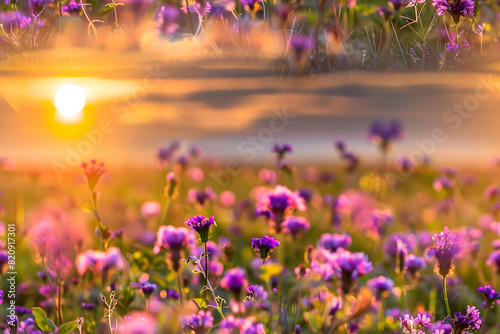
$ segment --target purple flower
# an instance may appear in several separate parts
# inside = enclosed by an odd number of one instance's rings
[[[292,153],[293,151],[293,149],[291,145],[286,143],[281,145],[277,144],[274,145],[271,151],[277,154],[278,162],[280,162],[284,157],[286,153]],[[253,0],[249,0],[251,1]]]
[[[414,277],[415,277],[418,270],[425,267],[425,263],[423,258],[418,256],[416,256],[413,254],[409,254],[404,260],[404,269],[405,269]]]
[[[401,320],[400,326],[403,330],[403,332],[409,334],[424,333],[423,330],[426,327],[431,327],[431,318],[425,314],[420,313],[414,318],[408,314],[404,314],[402,319],[400,316],[400,322]]]
[[[457,242],[458,242],[458,235],[450,233],[448,227],[445,227],[443,232],[434,235],[433,239],[436,243],[436,246],[431,248],[428,252],[428,256],[434,256],[437,261],[437,267],[439,268],[439,272],[443,277],[447,276],[452,267],[452,261],[460,251],[461,249]]]
[[[252,238],[251,244],[251,248],[252,246],[256,252],[258,251],[260,257],[263,261],[264,262],[272,251],[272,249],[280,245],[279,241],[278,241],[271,237],[265,236],[262,238]]]
[[[408,157],[404,156],[399,156],[396,161],[396,165],[399,171],[406,173],[411,172],[414,168],[414,166],[412,162]]]
[[[253,301],[264,301],[268,298],[268,294],[264,287],[259,285],[250,285],[252,286],[248,286],[246,290],[249,295],[246,299]]]
[[[168,289],[167,292],[167,298],[178,299],[180,299],[180,295],[179,292],[173,289]]]
[[[1,305],[3,304],[4,292],[3,290],[0,290],[0,305]]]
[[[468,330],[480,329],[482,322],[480,317],[480,313],[475,306],[467,306],[467,312],[465,316],[460,313],[455,313],[454,317],[450,320],[455,333],[468,333]]]
[[[267,217],[271,221],[270,229],[271,231],[281,232],[283,222],[291,213],[295,209],[303,212],[306,208],[304,200],[297,192],[294,192],[284,186],[278,185],[274,188],[263,192],[258,197],[258,201],[256,205],[256,213]]]
[[[392,121],[388,123],[384,123],[379,121],[375,121],[377,122],[372,123],[369,130],[369,137],[372,142],[377,145],[381,147],[383,151],[387,150],[389,144],[393,141],[401,139],[403,135],[403,129],[401,125],[398,121]]]
[[[394,281],[384,276],[379,276],[376,278],[371,279],[367,282],[367,286],[372,289],[376,292],[378,298],[380,298],[384,293],[388,296],[387,292],[391,292],[394,287]]]
[[[147,282],[143,282],[141,283],[131,283],[130,286],[133,287],[139,288],[143,293],[146,298],[149,298],[155,291],[157,287],[157,285],[153,283]]]
[[[231,291],[237,296],[239,296],[244,287],[248,285],[248,281],[246,279],[246,271],[242,268],[237,267],[232,269],[226,271],[226,272],[220,283],[222,288],[227,289]]]
[[[214,201],[217,197],[217,196],[211,187],[207,187],[204,191],[202,190],[189,189],[188,192],[188,198],[189,202],[193,203],[196,202],[200,205],[202,206],[209,202],[210,200]]]
[[[498,300],[500,300],[500,293],[495,291],[496,290],[492,289],[490,285],[487,285],[483,287],[482,286],[478,287],[477,291],[483,294],[486,300],[487,301],[483,303],[483,307],[485,308],[489,308],[493,309],[495,306]]]
[[[395,233],[388,238],[384,244],[384,251],[389,255],[390,255],[395,262],[397,269],[401,272],[404,267],[405,259],[409,253],[413,252],[415,244],[415,239],[413,234],[407,234]]]
[[[62,6],[62,13],[66,14],[67,15],[79,15],[82,9],[81,7],[81,3],[74,0],[70,0],[67,5]]]
[[[207,218],[203,215],[199,215],[189,219],[184,223],[189,226],[199,234],[201,242],[205,243],[208,241],[211,227],[213,225],[217,226],[214,220],[214,216]]]
[[[429,330],[432,333],[447,334],[451,334],[452,330],[451,326],[448,324],[442,321],[438,321],[431,326]]]
[[[183,227],[177,228],[171,225],[167,226],[163,225],[159,227],[157,234],[157,238],[154,249],[153,248],[153,253],[158,254],[162,246],[163,247],[170,251],[170,258],[173,269],[177,272],[180,268],[181,255],[181,251],[187,246],[189,239],[189,230]]]
[[[188,315],[182,317],[182,327],[191,329],[195,333],[205,333],[204,328],[209,328],[213,326],[213,318],[210,311],[199,310],[199,312],[194,314]]]
[[[4,250],[0,250],[0,273],[4,272],[3,271],[4,266],[8,263],[9,255],[8,257],[8,252]]]
[[[475,5],[473,0],[433,0],[433,6],[436,7],[436,11],[439,16],[441,16],[448,12],[451,16],[456,24],[460,22],[462,18],[468,15],[473,16],[474,12],[474,5]]]
[[[341,279],[342,289],[344,293],[348,293],[358,277],[369,273],[373,268],[372,264],[363,252],[351,253],[350,251],[339,248],[335,253],[331,254],[329,260],[330,264],[339,278]]]
[[[336,252],[340,248],[346,249],[350,246],[352,242],[352,238],[348,233],[344,232],[343,234],[331,234],[325,233],[321,235],[321,238],[318,244],[319,247],[322,247],[328,250],[332,253]]]
[[[397,11],[402,8],[403,8],[404,4],[405,4],[404,0],[389,0],[388,3],[393,9]]]
[[[490,266],[494,263],[496,264],[497,269],[497,273],[500,273],[500,250],[494,250],[490,255],[487,261],[486,262],[487,265]]]
[[[288,218],[283,222],[284,232],[285,233],[292,235],[293,239],[296,239],[297,235],[301,232],[306,231],[310,228],[310,224],[305,217],[295,217],[293,216]]]
[[[309,38],[304,36],[299,36],[293,35],[291,39],[290,40],[290,46],[294,53],[295,60],[298,61],[302,58],[303,53],[307,50],[308,50],[312,49],[314,45],[313,41]]]

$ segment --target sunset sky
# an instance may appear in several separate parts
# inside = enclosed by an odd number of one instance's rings
[[[435,128],[442,129],[443,142],[437,144],[431,159],[439,163],[487,164],[492,157],[499,155],[500,131],[499,132],[500,78],[490,74],[406,74],[334,73],[327,75],[279,78],[271,75],[270,64],[242,63],[222,60],[174,59],[156,54],[146,55],[135,52],[113,54],[94,51],[63,50],[56,55],[41,52],[32,68],[14,65],[12,60],[0,62],[0,156],[8,156],[18,161],[49,165],[55,161],[64,163],[73,152],[79,152],[82,159],[98,158],[133,166],[152,164],[157,148],[176,139],[199,144],[207,154],[223,158],[250,159],[251,137],[258,138],[257,152],[261,158],[270,158],[269,149],[274,142],[290,142],[295,148],[294,162],[311,161],[332,161],[338,157],[331,146],[334,139],[345,139],[352,150],[371,160],[379,152],[369,143],[366,133],[371,121],[399,119],[405,128],[405,137],[391,153],[394,157],[400,154],[410,154],[423,141],[428,144]],[[66,82],[84,87],[87,101],[81,125],[64,125],[55,121],[54,94]],[[287,114],[284,127],[276,126],[272,120],[278,114]],[[466,103],[462,112],[452,110]]]

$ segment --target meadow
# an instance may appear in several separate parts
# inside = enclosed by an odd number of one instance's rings
[[[105,163],[93,160],[84,162],[69,182],[58,182],[51,173],[22,172],[9,157],[2,159],[2,314],[3,332],[36,333],[449,333],[498,333],[498,302],[500,295],[495,289],[500,271],[498,209],[500,189],[496,183],[498,160],[494,159],[490,167],[474,173],[463,172],[450,168],[435,169],[427,165],[423,156],[419,159],[402,156],[388,161],[387,154],[404,133],[401,125],[395,121],[390,123],[376,122],[370,127],[369,136],[380,155],[380,163],[370,166],[360,165],[358,156],[341,140],[331,143],[332,164],[295,166],[288,161],[294,150],[290,144],[276,144],[265,155],[274,156],[275,164],[264,166],[237,164],[229,166],[206,159],[198,146],[174,142],[157,150],[156,169],[137,171],[107,169]]]

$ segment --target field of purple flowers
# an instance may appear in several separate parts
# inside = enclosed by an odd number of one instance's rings
[[[0,4],[0,59],[13,58],[30,64],[30,51],[64,46],[118,49],[148,48],[166,43],[173,45],[175,49],[181,49],[188,44],[194,44],[200,54],[210,53],[216,56],[233,55],[243,59],[270,59],[275,65],[276,72],[282,74],[310,74],[343,70],[363,70],[396,72],[413,71],[438,71],[454,69],[478,69],[498,59],[499,7],[497,1],[451,0],[334,0],[294,0],[288,1],[228,0],[2,0]]]
[[[135,171],[106,169],[105,163],[93,160],[83,163],[71,182],[60,183],[41,173],[24,172],[9,158],[1,158],[0,255],[1,290],[0,329],[2,333],[114,333],[118,334],[189,333],[455,333],[500,333],[498,308],[500,293],[496,292],[500,270],[500,244],[498,159],[494,159],[489,170],[473,173],[461,172],[451,168],[432,169],[424,156],[403,156],[389,160],[391,148],[404,136],[401,124],[394,122],[374,122],[369,129],[369,138],[380,153],[380,164],[369,167],[340,139],[332,143],[332,164],[328,166],[293,166],[288,158],[295,152],[291,144],[276,144],[268,154],[275,156],[275,164],[268,166],[244,165],[235,162],[220,165],[206,158],[199,147],[175,142],[158,150],[155,170]]]

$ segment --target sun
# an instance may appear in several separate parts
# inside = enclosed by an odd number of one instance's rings
[[[74,121],[78,120],[82,117],[81,112],[85,106],[85,91],[83,87],[77,85],[71,84],[65,84],[58,89],[55,95],[54,100],[55,106],[59,114],[64,120],[69,121]]]

